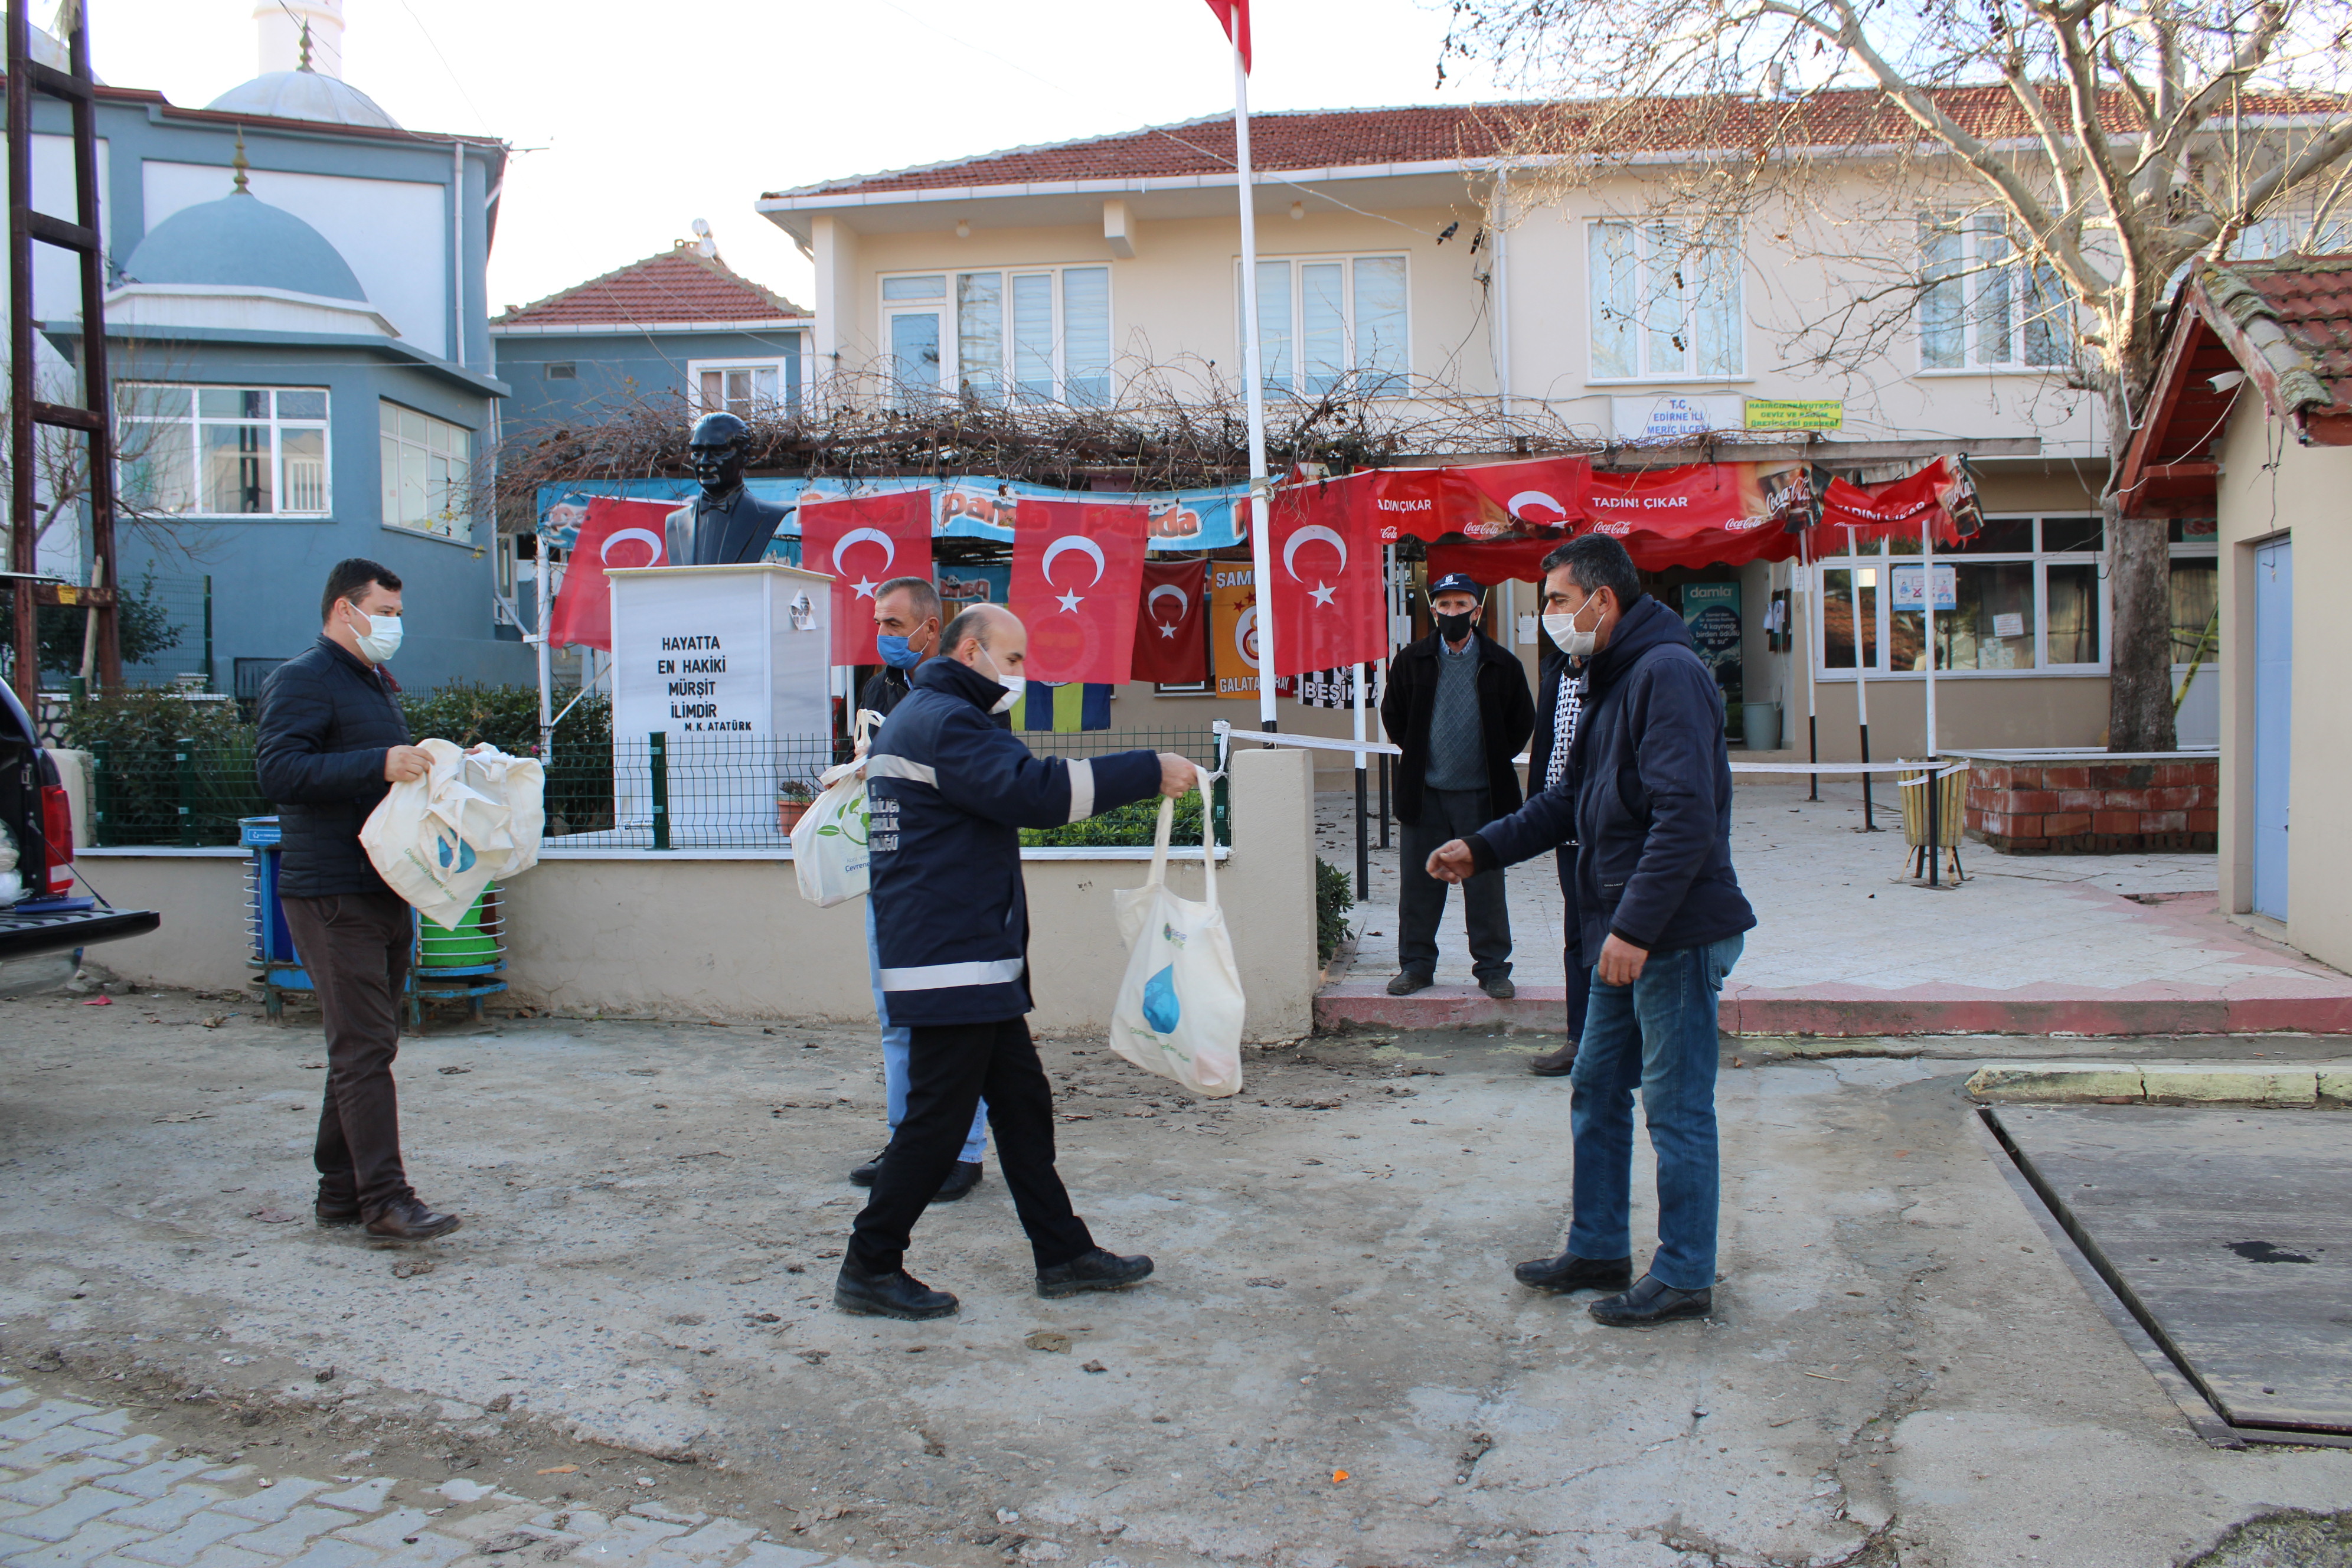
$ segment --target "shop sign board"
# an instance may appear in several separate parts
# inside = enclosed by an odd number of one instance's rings
[[[1741,427],[1744,400],[1737,395],[1612,396],[1612,403],[1615,438],[1625,441],[1664,443],[1694,440],[1714,431],[1736,430]]]
[[[1746,398],[1744,426],[1750,430],[1785,430],[1822,431],[1840,430],[1843,425],[1843,401],[1838,399],[1811,399],[1790,400]]]

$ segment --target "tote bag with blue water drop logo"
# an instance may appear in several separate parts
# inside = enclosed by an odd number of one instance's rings
[[[1237,1093],[1244,1084],[1240,1051],[1244,1009],[1243,990],[1216,893],[1214,848],[1210,812],[1203,810],[1205,902],[1180,899],[1165,884],[1174,802],[1161,799],[1150,879],[1142,887],[1116,892],[1117,917],[1130,955],[1115,1006],[1108,1038],[1113,1050],[1146,1070],[1174,1079],[1202,1096],[1221,1098]]]

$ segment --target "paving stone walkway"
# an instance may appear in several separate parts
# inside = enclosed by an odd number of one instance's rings
[[[740,1522],[644,1501],[612,1518],[583,1510],[559,1510],[462,1477],[431,1487],[391,1478],[269,1476],[249,1464],[219,1465],[213,1456],[184,1454],[161,1436],[139,1432],[130,1412],[61,1399],[41,1399],[16,1380],[0,1379],[0,1563],[8,1568],[443,1568],[469,1556],[512,1566],[565,1561],[616,1568],[866,1568],[859,1560],[788,1547]]]

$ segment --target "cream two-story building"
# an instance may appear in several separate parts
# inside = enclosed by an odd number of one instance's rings
[[[2108,621],[2098,507],[2107,446],[2098,398],[2077,384],[2074,319],[2046,279],[2013,263],[1998,223],[1971,216],[1963,182],[1945,199],[1906,165],[1899,197],[1884,160],[1824,152],[1734,212],[1685,213],[1672,195],[1693,167],[1740,140],[1718,102],[1706,117],[1653,116],[1654,146],[1621,151],[1613,174],[1572,185],[1509,158],[1507,108],[1407,108],[1260,115],[1253,121],[1263,367],[1270,396],[1313,400],[1339,384],[1467,412],[1554,418],[1597,442],[1641,444],[1640,463],[1805,454],[1871,481],[1895,477],[1940,454],[1969,454],[1990,524],[1952,564],[1952,599],[1938,612],[1940,741],[1947,747],[2098,745],[2105,731]],[[803,247],[815,266],[811,381],[815,395],[874,401],[961,393],[1089,405],[1147,401],[1241,374],[1240,240],[1230,120],[1221,117],[772,192],[758,205]],[[1897,553],[1827,562],[1810,590],[1789,563],[1670,571],[1654,584],[1671,603],[1686,583],[1737,584],[1745,698],[1780,702],[1791,744],[1802,746],[1809,680],[1819,706],[1822,756],[1854,755],[1856,613],[1876,755],[1917,749],[1925,737],[1920,614],[1889,602]],[[2176,619],[2202,629],[2212,595],[2210,528],[2176,524]],[[1235,705],[1136,686],[1118,693],[1118,728],[1196,723]],[[1817,401],[1814,435],[1709,447],[1708,437],[1758,422],[1751,405]],[[1490,601],[1488,626],[1534,664],[1533,595],[1524,584]],[[2210,740],[2215,680],[2183,705],[2183,741]],[[1771,605],[1790,590],[1795,637],[1771,630]],[[1301,714],[1297,728],[1342,731],[1344,714]],[[1968,113],[1999,114],[1998,96],[1960,97]]]

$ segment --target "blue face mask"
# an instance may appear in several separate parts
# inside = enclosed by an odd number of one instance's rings
[[[916,668],[921,661],[923,655],[912,648],[908,637],[878,633],[877,639],[878,656],[885,664],[893,668],[905,670]]]

